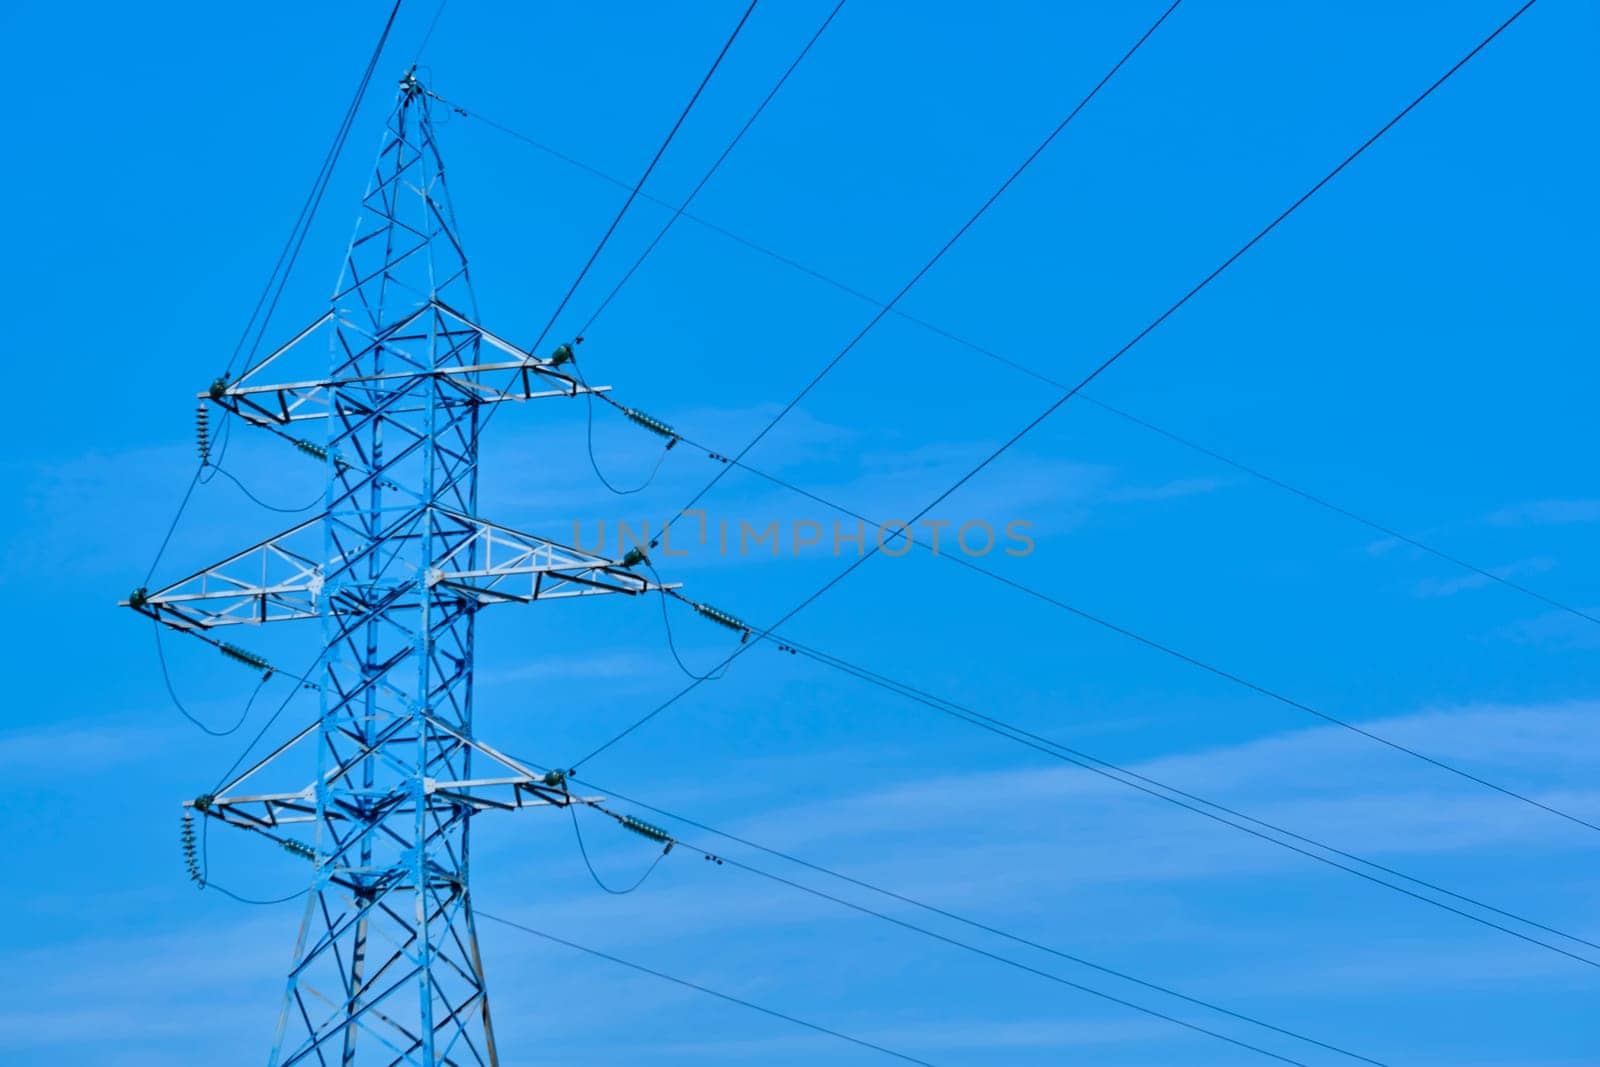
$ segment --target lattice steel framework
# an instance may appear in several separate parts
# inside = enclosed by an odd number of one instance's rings
[[[526,353],[480,327],[431,124],[429,94],[409,75],[403,80],[330,311],[235,380],[215,382],[202,399],[321,458],[328,472],[323,514],[163,589],[136,591],[127,604],[159,622],[241,654],[223,635],[268,623],[319,619],[323,651],[315,681],[321,693],[320,720],[191,808],[205,816],[268,836],[316,863],[270,1062],[273,1067],[307,1064],[496,1064],[497,1056],[468,888],[470,820],[479,811],[572,803],[560,774],[539,775],[475,738],[472,712],[475,614],[485,605],[658,588],[624,564],[477,518],[478,434],[485,404],[579,394],[589,388],[561,371],[562,360]],[[313,783],[289,792],[254,791],[289,752],[315,745],[317,772]],[[316,338],[331,334],[332,362],[325,378],[275,383],[266,381]]]

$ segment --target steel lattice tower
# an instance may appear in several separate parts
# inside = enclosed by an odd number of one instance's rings
[[[392,113],[330,311],[233,381],[219,380],[201,397],[249,425],[270,430],[327,465],[324,513],[179,582],[129,597],[129,606],[270,673],[266,660],[216,635],[225,627],[320,619],[322,654],[310,684],[321,691],[320,718],[253,767],[187,806],[206,817],[263,834],[316,864],[269,1064],[496,1064],[497,1058],[469,891],[469,824],[478,811],[571,803],[560,772],[541,775],[477,740],[472,715],[475,622],[484,605],[659,588],[624,564],[488,522],[477,516],[478,434],[487,404],[580,394],[588,388],[559,369],[571,355],[564,345],[549,359],[521,351],[479,325],[430,115],[431,95],[408,74]],[[275,384],[264,381],[323,336],[331,336],[332,361],[326,378]],[[272,768],[315,747],[316,780],[294,792],[261,792]]]

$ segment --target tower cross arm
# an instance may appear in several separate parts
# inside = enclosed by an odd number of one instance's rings
[[[532,807],[564,807],[574,803],[593,804],[606,800],[601,796],[581,796],[570,794],[565,772],[554,770],[541,772],[432,716],[427,721],[441,744],[453,746],[459,751],[452,764],[466,766],[459,753],[467,753],[489,764],[478,773],[463,777],[421,779],[421,798],[425,804],[445,804],[470,814],[488,811],[512,811]],[[205,794],[183,802],[183,807],[236,828],[257,832],[302,855],[309,846],[285,835],[317,823],[317,785],[313,783],[291,791],[264,791],[250,783],[316,734],[316,725],[311,723],[266,757],[219,787],[214,794]],[[402,782],[351,793],[362,762],[373,751],[363,748],[322,774],[322,788],[344,794],[348,804],[327,806],[323,818],[336,823],[360,823],[362,812],[382,812],[385,818],[416,814],[418,795]]]
[[[633,595],[676,588],[682,583],[661,583],[632,570],[638,561],[617,561],[475,517],[440,509],[442,524],[455,524],[450,530],[451,547],[427,573],[429,586],[449,590],[484,604],[508,602],[527,603],[538,600],[618,593]]]
[[[367,393],[376,398],[416,395],[386,409],[392,416],[418,411],[426,401],[419,387],[434,381],[445,387],[438,394],[455,405],[486,404],[610,392],[610,386],[591,386],[559,368],[570,362],[570,350],[560,348],[549,358],[536,357],[476,323],[469,316],[434,297],[391,325],[377,331],[367,331],[331,310],[230,382],[221,378],[197,395],[252,424],[274,429],[328,417],[336,394],[349,400]],[[327,326],[335,324],[348,333],[365,334],[370,346],[381,346],[396,368],[382,373],[358,373],[273,382],[267,369],[292,363],[291,355]],[[462,358],[440,360],[430,355],[436,345]],[[481,346],[488,346],[499,358],[481,359]]]
[[[273,536],[185,578],[154,591],[140,588],[120,603],[180,631],[204,630],[216,627],[315,618],[328,567],[323,546],[320,515]]]
[[[175,629],[194,633],[220,627],[315,619],[325,610],[332,615],[362,615],[372,610],[367,598],[339,595],[344,574],[371,552],[328,558],[323,532],[326,517],[318,515],[189,576],[156,590],[138,589],[120,603]],[[483,604],[565,598],[610,593],[635,594],[678,588],[680,583],[661,583],[635,572],[629,564],[479,518],[433,506],[429,509],[442,549],[423,577],[423,586]],[[396,578],[396,588],[415,580]]]

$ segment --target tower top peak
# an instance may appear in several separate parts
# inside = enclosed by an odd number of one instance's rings
[[[417,96],[427,95],[427,91],[420,81],[415,76],[416,66],[412,65],[398,81],[398,85],[401,90],[403,99],[402,103],[408,103]]]

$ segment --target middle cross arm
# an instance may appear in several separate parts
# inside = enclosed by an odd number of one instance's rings
[[[323,516],[309,520],[183,579],[156,590],[139,589],[122,603],[174,628],[187,631],[317,618],[325,609],[337,615],[364,613],[370,609],[362,601],[341,599],[337,591],[341,577],[359,560],[327,555]],[[612,593],[637,594],[676,587],[676,583],[662,584],[635,572],[622,562],[481,519],[438,508],[424,508],[436,539],[444,548],[422,576],[427,587],[441,587],[480,604],[518,602]],[[396,520],[395,529],[416,529],[419,513]],[[396,576],[395,587],[416,583],[415,571],[410,577]]]

